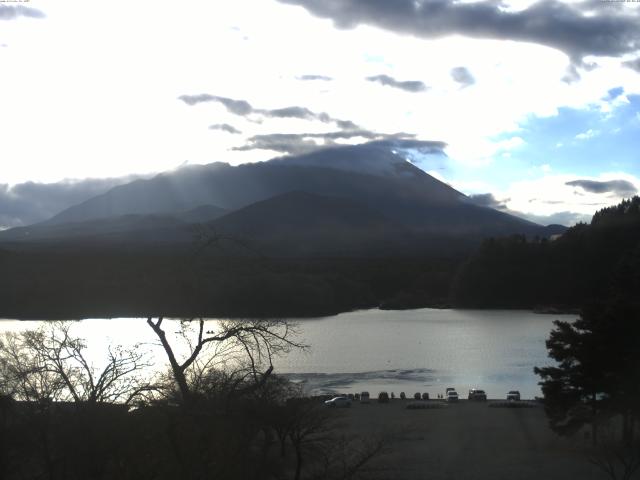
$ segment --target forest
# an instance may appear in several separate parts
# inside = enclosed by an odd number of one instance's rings
[[[594,216],[590,224],[581,223],[572,227],[556,240],[530,239],[520,236],[486,240],[475,254],[462,264],[451,287],[451,301],[456,306],[470,308],[546,308],[575,309],[591,299],[603,297],[615,282],[617,290],[629,288],[629,282],[621,281],[621,277],[632,277],[639,269],[640,263],[640,197],[636,196],[617,205],[600,210]]]

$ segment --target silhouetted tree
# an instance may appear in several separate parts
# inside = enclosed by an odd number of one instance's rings
[[[87,345],[84,340],[71,334],[71,322],[51,322],[36,329],[5,333],[0,340],[0,365],[3,388],[17,399],[31,401],[67,401],[97,403],[131,403],[135,398],[137,393],[147,390],[152,387],[140,377],[141,371],[149,366],[145,358],[147,354],[136,345],[130,348],[124,348],[120,346],[109,346],[106,354],[106,358],[100,367],[95,366],[86,356]]]
[[[637,343],[640,336],[640,309],[637,300],[627,298],[614,288],[611,299],[595,303],[584,309],[579,319],[573,323],[556,321],[556,326],[547,342],[550,357],[558,362],[557,366],[535,368],[535,372],[543,378],[541,384],[545,399],[545,407],[552,429],[561,434],[571,434],[586,424],[591,424],[593,444],[599,448],[591,456],[596,464],[612,476],[611,460],[616,457],[623,466],[623,471],[635,470],[638,441],[636,425],[640,417],[640,350]],[[599,429],[619,420],[622,424],[619,429],[609,430],[606,440],[600,442]],[[620,433],[616,444],[612,436],[615,431]]]
[[[179,391],[181,403],[188,405],[194,401],[200,382],[208,375],[210,379],[213,371],[225,368],[230,371],[228,380],[240,389],[240,393],[247,393],[264,385],[273,370],[273,357],[287,352],[292,348],[305,348],[302,344],[296,342],[293,338],[295,331],[291,323],[283,320],[228,320],[216,322],[216,330],[205,331],[205,320],[201,318],[181,321],[181,330],[176,334],[189,347],[185,357],[180,359],[162,326],[163,318],[154,319],[150,317],[147,322],[159,339],[168,359],[172,374]]]

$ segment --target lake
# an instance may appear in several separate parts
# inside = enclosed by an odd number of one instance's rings
[[[402,311],[362,310],[323,318],[299,320],[300,341],[310,346],[308,351],[294,351],[274,362],[276,372],[286,374],[294,380],[303,382],[308,393],[358,392],[366,390],[374,395],[383,390],[398,395],[402,390],[409,396],[416,392],[428,392],[433,398],[451,385],[464,399],[469,388],[483,388],[490,398],[503,398],[508,390],[519,390],[524,399],[542,395],[532,368],[550,364],[544,344],[555,319],[574,320],[576,315],[543,315],[526,311],[492,310],[417,309]],[[150,351],[157,369],[166,359],[144,319],[134,318],[115,319],[89,319],[76,322],[72,333],[87,340],[92,359],[97,364],[109,344],[131,345],[138,342]],[[0,332],[36,327],[41,323],[33,321],[0,320]],[[166,321],[166,332],[178,327]]]

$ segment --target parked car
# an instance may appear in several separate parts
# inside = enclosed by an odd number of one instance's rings
[[[484,390],[476,389],[470,389],[469,391],[468,398],[469,400],[480,401],[485,401],[488,399]]]
[[[446,398],[447,402],[457,402],[458,400],[458,395],[456,391],[454,390],[449,390],[448,389]]]
[[[370,395],[368,391],[363,391],[365,392],[361,392],[360,397],[360,403],[370,403]]]
[[[324,402],[326,406],[334,408],[346,408],[351,407],[351,400],[347,397],[342,396],[338,397],[335,397],[331,399]]]
[[[455,388],[449,387],[447,389],[446,387],[445,394],[445,398],[447,398],[449,392],[451,391],[455,391]]]
[[[520,393],[521,392],[513,390],[515,391],[509,391],[507,394],[506,399],[509,401],[520,401]]]
[[[378,398],[378,402],[381,403],[388,403],[389,401],[389,394],[386,392],[380,392]]]

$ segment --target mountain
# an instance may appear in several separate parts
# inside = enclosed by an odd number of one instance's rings
[[[322,196],[305,192],[293,191],[255,203],[231,213],[209,224],[210,229],[225,237],[239,240],[245,245],[262,252],[274,253],[280,256],[303,256],[307,255],[334,256],[361,256],[387,254],[393,255],[411,246],[417,240],[405,226],[356,201],[343,198]]]
[[[231,211],[274,196],[296,190],[322,195],[353,198],[385,212],[415,220],[416,214],[415,208],[425,204],[451,204],[462,200],[464,196],[447,185],[443,184],[387,149],[376,145],[365,145],[327,149],[301,156],[280,158],[265,162],[246,164],[235,167],[222,163],[186,167],[148,179],[140,180],[114,188],[106,193],[63,211],[46,223],[68,223],[128,214],[142,214],[173,213],[194,208],[203,204],[213,204]]]
[[[63,223],[45,222],[25,227],[19,227],[0,232],[0,241],[38,243],[71,241],[77,243],[105,244],[114,243],[120,244],[159,243],[168,244],[178,242],[191,242],[193,238],[192,224],[210,222],[224,215],[228,211],[213,205],[202,205],[190,210],[168,214],[127,214],[83,221]]]
[[[190,166],[113,188],[107,192],[66,210],[44,223],[53,224],[77,222],[130,214],[174,214],[205,205],[214,205],[230,211],[291,191],[302,191],[317,195],[353,199],[386,216],[413,228],[435,233],[496,235],[513,233],[544,234],[542,227],[522,219],[471,203],[466,196],[414,166],[389,147],[375,142],[368,144],[330,148],[299,156],[278,158],[270,161],[236,166],[220,163],[206,165]]]
[[[514,234],[545,237],[558,233],[562,228],[541,226],[506,213],[475,205],[469,198],[406,161],[393,146],[381,141],[361,145],[333,147],[298,156],[283,157],[264,162],[236,166],[220,163],[185,167],[116,187],[103,194],[67,209],[47,221],[36,225],[0,232],[0,242],[24,242],[44,244],[48,241],[117,245],[136,244],[168,245],[194,243],[194,224],[201,223],[214,231],[222,231],[270,254],[331,255],[362,255],[373,254],[406,255],[418,252],[458,251],[478,243],[484,237]]]

